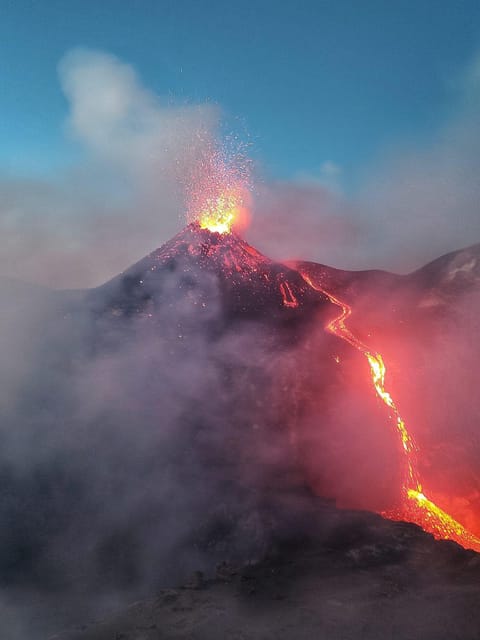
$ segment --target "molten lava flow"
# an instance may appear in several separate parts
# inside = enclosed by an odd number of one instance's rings
[[[350,306],[339,300],[331,294],[323,289],[321,285],[313,282],[310,276],[305,272],[299,271],[304,279],[311,287],[327,296],[331,302],[339,306],[342,310],[341,314],[335,318],[327,325],[327,329],[333,334],[347,342],[363,353],[369,363],[373,385],[378,396],[391,411],[390,418],[394,419],[405,459],[405,472],[402,490],[402,501],[398,509],[382,513],[386,518],[409,521],[417,524],[430,533],[436,538],[452,540],[464,547],[480,552],[480,539],[475,536],[448,514],[427,498],[422,489],[416,466],[417,447],[402,418],[391,395],[385,388],[385,376],[386,368],[381,354],[370,351],[346,326],[345,322],[352,312]]]
[[[282,297],[284,306],[292,308],[298,307],[298,301],[293,292],[290,286],[287,282],[280,283],[280,290]]]

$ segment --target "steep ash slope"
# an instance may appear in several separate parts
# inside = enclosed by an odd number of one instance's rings
[[[176,303],[183,297],[191,297],[193,305],[202,305],[208,302],[209,289],[201,290],[204,284],[218,285],[217,298],[225,322],[249,318],[277,325],[285,325],[295,320],[307,319],[318,305],[331,306],[327,298],[311,290],[298,273],[286,266],[270,260],[233,233],[225,234],[213,233],[192,223],[171,240],[107,283],[91,292],[89,298],[93,305],[97,304],[97,308],[112,309],[118,313],[127,315],[148,313],[152,306]]]

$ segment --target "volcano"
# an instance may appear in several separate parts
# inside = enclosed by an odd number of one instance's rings
[[[206,306],[215,302],[211,296],[217,295],[217,303],[221,306],[222,318],[226,324],[236,319],[249,319],[271,323],[275,325],[286,325],[306,319],[318,306],[331,307],[328,297],[312,290],[297,271],[267,258],[234,233],[220,233],[202,229],[198,223],[191,223],[171,240],[104,285],[92,291],[88,299],[95,305],[95,299],[102,301],[96,306],[99,311],[108,309],[119,315],[147,315],[159,305],[174,304],[180,299],[187,300],[201,312]],[[218,291],[214,294],[211,287],[218,284]]]
[[[194,428],[188,432],[198,456],[221,473],[224,484],[240,483],[242,490],[224,493],[221,508],[203,507],[200,530],[189,543],[222,559],[248,537],[258,553],[259,523],[262,534],[261,553],[245,564],[219,563],[215,577],[205,581],[199,572],[183,588],[163,590],[159,596],[85,629],[85,638],[157,632],[185,625],[194,638],[236,635],[258,638],[258,623],[284,638],[315,637],[320,631],[332,637],[358,637],[358,629],[371,625],[363,637],[409,637],[421,628],[423,637],[446,638],[462,623],[462,638],[470,638],[475,623],[457,621],[457,609],[437,590],[439,583],[474,620],[477,567],[475,553],[432,538],[455,540],[468,549],[477,548],[478,539],[453,518],[468,519],[438,491],[438,482],[425,464],[432,441],[420,435],[421,452],[411,435],[410,424],[417,416],[395,373],[392,396],[385,365],[399,362],[397,338],[403,348],[413,340],[416,359],[408,363],[404,384],[406,389],[412,372],[418,375],[420,346],[425,335],[447,322],[461,297],[452,281],[460,277],[462,294],[476,286],[461,264],[473,262],[470,253],[453,254],[407,277],[381,272],[342,272],[321,264],[298,262],[285,265],[270,260],[233,233],[214,233],[193,223],[160,248],[107,283],[87,293],[85,303],[93,314],[96,339],[114,329],[119,342],[132,340],[127,328],[136,326],[167,338],[174,356],[170,366],[180,368],[186,353],[195,352],[198,335],[205,336],[209,360],[218,358],[218,346],[247,334],[240,344],[246,358],[239,365],[229,360],[220,384],[208,393],[208,402],[222,418],[220,433],[213,418],[198,427],[197,407],[192,407]],[[361,502],[372,484],[398,485],[396,510],[383,508],[372,501]],[[240,391],[233,402],[224,402],[224,387],[239,379]],[[442,314],[432,313],[431,298],[441,300]],[[212,624],[211,611],[228,611],[228,615]],[[209,476],[202,467],[199,485],[209,484]],[[357,509],[380,511],[386,519]],[[173,319],[174,332],[169,335],[167,319]],[[405,402],[408,420],[399,413]],[[347,605],[352,619],[343,620]],[[311,614],[305,618],[304,607],[311,606]],[[105,350],[104,340],[98,341],[99,351]],[[419,476],[426,479],[425,495]],[[423,342],[423,358],[430,352]],[[72,632],[64,638],[83,637]],[[443,511],[432,499],[449,509]]]
[[[326,554],[338,545],[356,555],[360,523],[373,518],[374,530],[388,530],[388,544],[365,533],[363,554],[373,545],[371,562],[399,563],[398,548],[403,555],[426,544],[433,559],[438,548],[429,535],[398,520],[416,523],[433,536],[463,544],[462,567],[470,562],[478,541],[478,458],[476,444],[475,381],[464,377],[464,396],[452,383],[452,363],[466,354],[456,351],[459,335],[470,335],[468,371],[475,371],[478,319],[476,299],[478,247],[456,252],[404,277],[384,272],[343,272],[321,264],[299,262],[284,264],[270,260],[234,233],[214,232],[192,222],[173,239],[103,285],[87,291],[50,293],[21,291],[22,349],[32,349],[31,365],[19,388],[17,402],[2,409],[3,423],[9,425],[0,466],[3,490],[0,516],[6,524],[0,554],[3,585],[33,580],[57,593],[73,584],[81,594],[121,588],[125,598],[140,598],[178,580],[194,568],[209,572],[217,562],[252,563],[275,551],[279,540],[289,548],[308,538]],[[19,466],[14,454],[28,439],[38,444],[29,453],[30,467]],[[437,354],[448,348],[451,356],[439,379]],[[28,322],[32,309],[36,312],[33,332]],[[22,509],[10,499],[22,495]]]
[[[387,516],[413,520],[437,536],[452,539],[480,550],[480,540],[466,530],[453,518],[425,496],[418,469],[418,447],[385,383],[386,369],[382,354],[374,348],[373,343],[353,332],[346,324],[359,300],[366,297],[365,292],[379,292],[389,290],[398,298],[398,292],[407,291],[409,304],[426,281],[432,283],[432,274],[449,285],[448,292],[458,274],[465,280],[475,262],[472,249],[425,267],[413,276],[398,276],[378,271],[354,273],[343,272],[312,263],[294,263],[290,266],[273,262],[232,232],[211,231],[194,222],[163,246],[112,280],[88,294],[88,301],[97,316],[124,327],[127,319],[137,318],[154,327],[158,321],[159,309],[176,309],[175,331],[182,340],[201,326],[213,339],[241,323],[249,322],[267,326],[274,341],[284,349],[305,341],[312,322],[321,323],[321,328],[347,345],[331,343],[328,357],[340,362],[339,353],[352,346],[368,360],[373,389],[390,414],[385,421],[388,430],[388,420],[394,419],[400,456],[404,456],[402,485],[403,505],[381,511]],[[453,259],[455,269],[448,275],[438,276],[438,265],[451,264]],[[325,388],[339,377],[331,370]],[[366,419],[373,424],[377,418],[372,414]],[[350,506],[355,506],[355,499],[345,501]],[[369,307],[379,307],[368,300]],[[290,421],[295,422],[296,418],[290,414]]]

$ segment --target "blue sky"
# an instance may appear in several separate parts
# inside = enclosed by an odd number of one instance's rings
[[[0,9],[0,165],[5,172],[40,173],[55,169],[74,158],[76,150],[63,131],[68,106],[58,81],[57,66],[63,55],[73,47],[81,46],[110,52],[135,67],[144,85],[170,102],[218,103],[225,112],[226,127],[245,131],[254,153],[270,175],[283,178],[300,174],[316,174],[326,161],[340,165],[346,185],[354,185],[366,164],[399,140],[428,137],[446,116],[456,100],[455,80],[480,47],[480,3],[476,1],[419,1],[405,2],[367,1],[227,2],[194,0],[154,1],[3,0]]]
[[[88,286],[101,283],[170,238],[186,223],[186,192],[195,182],[197,131],[239,133],[254,160],[251,224],[244,237],[268,256],[281,260],[292,258],[310,259],[342,268],[383,268],[405,273],[448,251],[480,241],[480,4],[477,0],[355,1],[266,1],[229,3],[217,0],[115,0],[1,0],[0,11],[0,274],[61,286]]]

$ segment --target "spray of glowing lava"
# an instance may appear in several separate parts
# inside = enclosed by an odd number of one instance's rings
[[[226,142],[221,146],[213,140],[204,140],[201,152],[196,160],[193,173],[187,186],[187,205],[188,219],[192,222],[197,222],[201,228],[215,233],[224,234],[230,233],[234,229],[238,231],[246,227],[249,220],[250,164],[246,156],[240,152],[237,145]]]
[[[401,416],[393,398],[385,387],[385,378],[386,368],[381,354],[372,351],[350,331],[346,325],[346,321],[352,312],[351,307],[338,299],[323,288],[319,282],[314,282],[311,276],[305,271],[300,271],[305,281],[314,289],[324,294],[335,304],[341,308],[341,314],[329,322],[327,328],[331,333],[344,340],[361,352],[366,358],[369,364],[373,385],[379,398],[389,409],[389,418],[394,422],[401,444],[401,449],[404,456],[405,466],[401,503],[397,509],[381,514],[389,519],[409,521],[419,525],[426,531],[433,534],[435,538],[452,540],[464,547],[480,552],[480,539],[467,530],[461,524],[425,496],[416,467],[418,448],[405,423]]]
[[[201,229],[207,229],[212,232],[216,232],[221,234],[230,233],[234,224],[238,219],[241,213],[243,199],[240,191],[222,191],[219,195],[207,199],[203,209],[199,212],[198,219]]]

